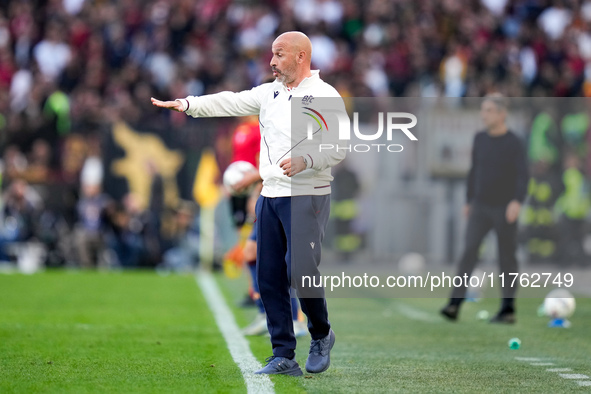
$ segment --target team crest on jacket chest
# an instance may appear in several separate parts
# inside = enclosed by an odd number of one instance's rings
[[[303,97],[301,103],[304,105],[310,105],[312,102],[314,98],[312,95],[307,95]]]

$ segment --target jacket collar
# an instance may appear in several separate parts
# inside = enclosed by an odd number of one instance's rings
[[[312,85],[320,80],[319,74],[319,70],[311,70],[311,76],[307,77],[303,80],[300,83],[297,87],[304,87]]]

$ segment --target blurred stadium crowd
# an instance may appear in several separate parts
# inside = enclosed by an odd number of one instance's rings
[[[340,0],[262,0],[258,1],[220,0],[126,0],[117,1],[59,0],[16,0],[0,2],[0,182],[2,186],[2,221],[0,225],[0,260],[14,258],[4,245],[37,239],[48,246],[48,265],[61,265],[70,260],[83,266],[96,265],[98,249],[106,247],[120,266],[156,266],[168,251],[185,244],[196,231],[193,219],[195,208],[185,203],[175,210],[164,237],[157,203],[138,204],[130,192],[125,199],[107,195],[101,190],[102,172],[107,170],[104,161],[104,138],[116,121],[180,130],[188,121],[184,115],[164,113],[151,106],[149,97],[170,98],[249,88],[269,79],[270,44],[279,31],[302,30],[313,42],[313,67],[320,69],[322,78],[337,88],[343,96],[362,97],[368,96],[479,97],[496,90],[513,97],[568,97],[591,96],[591,1],[509,0]]]

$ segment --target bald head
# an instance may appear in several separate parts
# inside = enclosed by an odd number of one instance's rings
[[[310,40],[303,32],[291,31],[282,34],[276,38],[272,45],[273,57],[270,64],[276,78],[290,87],[296,86],[305,78],[311,75],[310,71],[311,61],[312,45]]]
[[[290,31],[282,34],[277,37],[273,45],[280,44],[292,50],[294,53],[302,55],[309,66],[311,62],[312,45],[310,40],[304,33],[297,31]]]

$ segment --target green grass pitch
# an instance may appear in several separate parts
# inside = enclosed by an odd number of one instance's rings
[[[131,272],[115,273],[54,271],[33,275],[0,275],[0,393],[52,392],[57,393],[113,392],[244,393],[246,389],[240,370],[233,361],[193,276],[174,275],[163,277],[151,272]],[[475,320],[476,313],[483,309],[495,312],[498,301],[493,298],[466,304],[457,323],[444,322],[436,313],[445,301],[438,299],[329,299],[330,318],[337,336],[330,369],[326,373],[299,378],[272,376],[276,393],[477,392],[558,392],[589,391],[591,387],[580,387],[576,380],[560,378],[558,372],[547,372],[547,368],[570,368],[573,373],[591,376],[591,300],[579,297],[571,329],[546,328],[547,318],[537,318],[536,311],[541,299],[518,299],[518,323],[514,326],[498,326]],[[235,307],[245,290],[245,281],[217,277],[218,282],[240,326],[247,325],[255,311]],[[249,338],[251,349],[261,363],[271,354],[268,337]],[[299,340],[297,358],[302,366],[307,356],[309,336]],[[539,358],[553,366],[532,365],[515,357]],[[509,349],[506,342],[512,337],[520,338],[523,346],[518,350]]]

